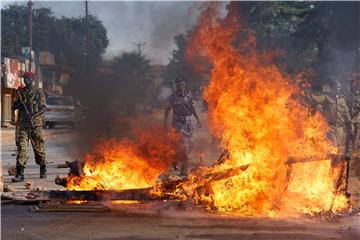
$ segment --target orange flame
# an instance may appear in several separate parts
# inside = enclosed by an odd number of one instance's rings
[[[271,63],[269,54],[262,54],[257,51],[255,37],[249,32],[241,42],[237,37],[244,32],[233,15],[220,20],[216,7],[212,4],[200,18],[197,29],[190,39],[187,51],[190,60],[198,53],[206,57],[212,65],[211,80],[203,94],[209,105],[210,129],[213,135],[221,139],[221,147],[229,152],[229,156],[223,164],[206,170],[206,172],[215,172],[250,164],[244,172],[205,184],[211,189],[205,193],[199,192],[193,196],[199,201],[205,202],[211,207],[221,211],[230,211],[248,215],[266,215],[271,216],[279,212],[295,212],[316,213],[330,210],[335,211],[346,207],[346,198],[342,195],[334,192],[333,184],[340,171],[332,168],[329,155],[338,153],[325,136],[329,129],[324,119],[319,113],[311,114],[294,96],[300,92],[288,76],[284,75],[277,66]],[[293,164],[285,164],[290,157],[296,159],[315,158],[319,161]],[[194,189],[200,182],[193,182],[187,186]],[[239,46],[235,47],[235,42],[240,42]],[[200,177],[191,176],[198,181]]]
[[[76,205],[86,204],[90,202],[86,200],[67,200],[65,203],[65,204]]]
[[[178,135],[173,130],[169,130],[166,135],[161,126],[153,126],[153,128],[143,131],[138,131],[134,140],[125,139],[121,141],[113,139],[101,142],[92,153],[85,156],[84,176],[78,177],[71,177],[68,179],[67,188],[73,190],[117,190],[143,188],[152,186],[155,182],[157,177],[162,173],[166,171],[172,162],[175,156],[177,143],[179,139]]]

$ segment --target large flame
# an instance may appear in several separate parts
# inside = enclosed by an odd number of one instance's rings
[[[339,173],[337,169],[333,170],[329,155],[338,153],[325,136],[329,129],[323,117],[319,114],[309,114],[308,108],[299,102],[296,97],[298,90],[289,77],[283,74],[271,61],[270,54],[261,54],[256,49],[256,39],[249,33],[245,34],[245,29],[241,29],[236,18],[230,15],[226,18],[221,20],[214,4],[200,17],[197,29],[191,37],[188,46],[188,57],[192,58],[199,54],[206,57],[212,65],[210,82],[203,94],[209,105],[210,126],[212,134],[221,140],[221,147],[230,154],[224,164],[206,170],[207,174],[250,164],[246,171],[204,184],[211,190],[194,194],[195,198],[211,207],[221,211],[230,211],[248,215],[272,215],[278,212],[299,212],[314,213],[330,210],[334,211],[346,207],[346,197],[335,192],[333,184]],[[305,163],[287,164],[288,159],[317,159]],[[191,176],[197,181],[188,185],[196,190],[201,177]],[[239,33],[242,33],[242,39],[238,40]]]
[[[165,133],[160,125],[156,125],[149,129],[136,132],[136,137],[132,140],[126,139],[121,141],[114,139],[101,141],[96,147],[93,152],[85,156],[84,176],[77,176],[68,178],[67,188],[73,190],[117,190],[143,188],[149,187],[153,185],[160,174],[166,171],[172,162],[174,161],[179,139],[178,135],[171,129]]]
[[[322,116],[309,110],[299,99],[301,93],[289,76],[282,73],[278,67],[271,62],[271,54],[259,53],[256,49],[256,40],[252,34],[240,27],[235,17],[230,15],[224,19],[220,19],[215,5],[211,5],[200,18],[198,27],[189,40],[187,52],[190,59],[198,59],[199,54],[210,62],[211,70],[211,79],[203,94],[209,105],[210,130],[215,137],[221,140],[221,146],[227,156],[224,162],[215,166],[198,170],[190,175],[188,180],[179,185],[174,194],[182,194],[186,197],[191,197],[198,203],[205,204],[208,208],[245,215],[264,215],[271,216],[281,214],[335,212],[345,209],[347,205],[347,198],[333,187],[339,177],[342,164],[334,164],[330,156],[339,152],[327,139],[326,134],[329,128]],[[85,158],[84,177],[69,177],[67,188],[75,190],[111,189],[116,190],[142,188],[153,186],[158,176],[167,170],[176,157],[179,138],[173,131],[164,134],[156,128],[152,130],[139,132],[135,140],[109,140],[101,143]],[[165,189],[161,188],[153,188],[161,195]]]

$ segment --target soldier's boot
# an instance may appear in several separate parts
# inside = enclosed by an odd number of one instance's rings
[[[46,165],[41,165],[40,168],[40,178],[46,178],[47,176],[47,170]]]
[[[12,182],[23,182],[24,180],[24,167],[22,166],[16,166],[16,174],[15,178],[12,179]]]

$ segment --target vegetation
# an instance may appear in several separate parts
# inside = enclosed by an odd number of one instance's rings
[[[353,72],[360,71],[360,36],[359,32],[360,26],[360,2],[231,2],[228,7],[229,14],[237,13],[239,22],[246,28],[241,30],[253,32],[257,40],[257,48],[261,51],[270,51],[280,53],[274,62],[287,73],[295,76],[301,72],[308,76],[314,88],[320,88],[323,84],[338,80],[347,82],[348,76]],[[166,74],[167,83],[181,72],[192,79],[198,79],[197,84],[192,88],[200,88],[207,79],[201,78],[198,72],[192,71],[185,57],[185,48],[187,39],[191,31],[174,39],[177,47],[173,52]],[[242,32],[238,32],[241,38]]]
[[[120,107],[124,109],[128,114],[133,114],[137,104],[143,104],[148,101],[153,97],[155,98],[155,96],[150,96],[154,87],[151,77],[151,72],[150,61],[143,55],[139,52],[132,51],[134,52],[124,52],[119,56],[115,58],[112,67],[114,74],[114,78],[109,80],[112,81],[110,85],[113,88],[117,89],[117,93],[114,97],[116,102],[120,103]]]
[[[80,93],[89,88],[85,87],[95,80],[91,79],[97,75],[97,67],[101,60],[101,56],[108,45],[107,32],[101,21],[91,14],[88,18],[88,28],[84,17],[76,18],[56,18],[53,12],[48,8],[33,9],[33,48],[35,52],[44,51],[49,51],[55,55],[56,61],[59,65],[64,65],[70,68],[72,72],[70,84],[66,89],[67,92],[81,99]],[[1,10],[1,49],[3,57],[8,57],[20,55],[21,51],[21,47],[28,46],[27,24],[28,14],[27,6],[13,4],[6,7]],[[87,59],[88,59],[87,68],[85,68]],[[88,41],[85,40],[88,36]]]

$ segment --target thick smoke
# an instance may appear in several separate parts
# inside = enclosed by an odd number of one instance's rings
[[[176,34],[185,32],[194,25],[204,3],[196,2],[127,2],[103,1],[93,2],[89,0],[89,14],[96,16],[102,21],[108,32],[108,36],[110,43],[104,55],[104,59],[111,59],[122,52],[136,50],[135,44],[145,42],[145,46],[142,46],[142,51],[153,63],[166,64],[170,55],[171,50],[175,47],[173,39]],[[77,17],[85,15],[85,6],[83,1],[76,1],[74,2],[36,2],[35,7],[51,7],[56,16]]]
[[[138,51],[136,44],[145,42],[141,47],[141,53],[153,64],[167,64],[171,51],[176,47],[174,43],[174,35],[185,32],[193,26],[201,12],[203,4],[196,2],[123,2],[105,1],[97,2],[89,1],[88,6],[89,14],[96,16],[103,24],[107,30],[107,36],[109,40],[109,44],[103,56],[107,66],[91,66],[91,72],[97,72],[95,68],[100,67],[107,72],[111,68],[113,57],[119,57],[123,52]],[[87,79],[72,79],[76,81],[81,80],[84,84],[80,87],[74,87],[71,92],[81,92],[81,103],[85,109],[84,118],[77,130],[79,134],[78,142],[80,153],[88,153],[100,139],[129,137],[132,129],[151,124],[152,119],[142,119],[133,115],[128,116],[122,105],[118,100],[130,94],[126,88],[117,86],[117,82],[132,81],[125,76],[116,74],[99,74],[88,74]],[[83,1],[73,2],[35,2],[34,8],[49,7],[54,11],[56,17],[83,17],[85,13],[85,5]],[[135,91],[132,95],[142,95],[147,94],[140,89]],[[132,101],[130,96],[126,101]]]
[[[332,83],[338,80],[342,85],[343,91],[347,96],[350,92],[350,80],[352,74],[360,72],[360,3],[350,2],[346,3],[342,2],[335,2],[333,3],[328,3],[327,7],[331,8],[330,12],[323,4],[323,11],[329,11],[329,14],[326,20],[327,24],[326,26],[327,35],[323,42],[323,46],[320,59],[321,73],[325,81],[323,81]]]

